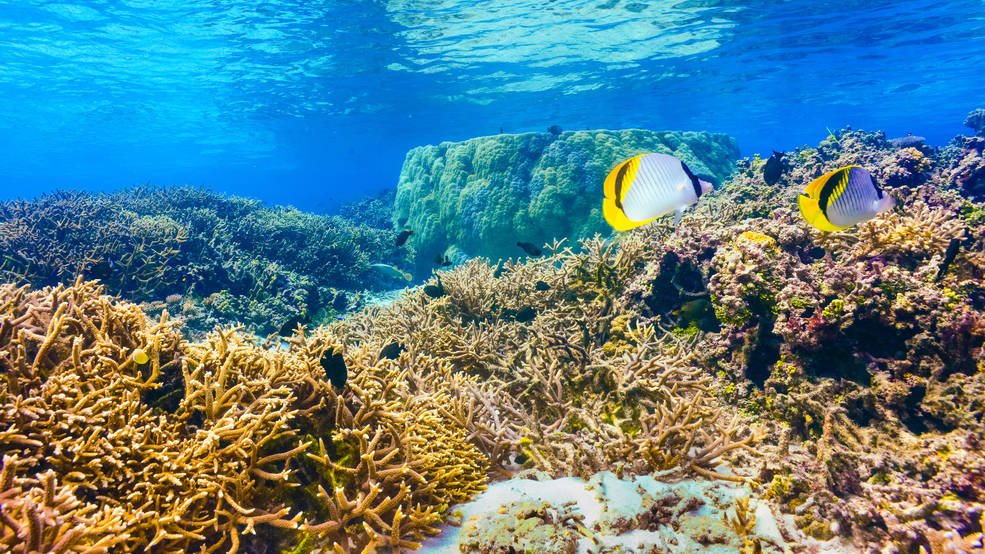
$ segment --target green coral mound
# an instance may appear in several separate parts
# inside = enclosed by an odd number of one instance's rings
[[[725,135],[702,132],[658,132],[641,129],[615,130],[571,131],[556,135],[548,133],[506,134],[475,138],[457,143],[448,142],[415,148],[407,154],[396,193],[394,223],[416,231],[411,240],[418,252],[421,265],[453,245],[474,256],[508,257],[520,254],[515,242],[525,241],[540,245],[556,237],[580,238],[608,230],[601,211],[602,185],[608,172],[622,160],[646,152],[670,153],[683,160],[696,174],[719,184],[732,170],[739,153],[735,140]]]

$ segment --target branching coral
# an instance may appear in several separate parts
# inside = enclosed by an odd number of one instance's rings
[[[557,242],[550,246],[551,255],[522,265],[506,264],[499,270],[477,259],[439,276],[446,295],[432,300],[421,292],[408,294],[391,307],[358,315],[334,327],[350,343],[383,345],[383,340],[395,340],[409,348],[408,356],[433,355],[449,361],[464,376],[448,380],[450,396],[464,399],[456,417],[494,463],[501,469],[515,452],[526,467],[556,475],[589,475],[604,468],[630,473],[671,470],[714,476],[723,455],[746,446],[753,436],[717,406],[708,388],[708,381],[691,363],[693,344],[680,341],[649,325],[626,324],[632,314],[622,302],[622,285],[642,266],[643,242],[618,245],[597,238],[584,241],[577,253]],[[618,316],[620,349],[608,347],[613,322]],[[539,289],[531,285],[538,280],[549,285]],[[528,319],[518,317],[525,310],[534,315]]]
[[[238,550],[245,541],[256,541],[254,530],[265,526],[268,544],[300,542],[351,552],[372,544],[408,548],[437,522],[449,504],[466,499],[483,485],[486,461],[455,416],[464,410],[434,373],[447,373],[440,362],[415,364],[413,387],[406,377],[410,371],[360,349],[348,358],[353,373],[346,388],[338,393],[327,379],[320,360],[340,346],[324,333],[291,336],[286,348],[260,348],[255,338],[233,329],[215,331],[202,343],[186,344],[166,315],[151,323],[135,305],[104,297],[96,283],[79,283],[36,291],[0,284],[0,400],[0,451],[11,459],[4,464],[4,511],[4,540],[29,536],[38,544],[91,545],[95,548],[118,543],[125,549]],[[53,511],[35,517],[36,489]],[[42,470],[41,484],[13,476]],[[92,522],[90,535],[74,528]]]

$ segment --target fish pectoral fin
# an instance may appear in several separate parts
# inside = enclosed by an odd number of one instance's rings
[[[675,211],[674,224],[675,228],[678,226],[687,207],[688,206],[682,206]]]
[[[828,232],[841,230],[847,228],[837,226],[831,223],[820,208],[818,201],[806,195],[801,194],[798,198],[798,206],[805,220],[819,230]]]

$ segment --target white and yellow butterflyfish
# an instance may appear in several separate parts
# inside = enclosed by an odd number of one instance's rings
[[[822,231],[833,231],[842,230],[873,218],[878,214],[893,207],[896,201],[875,184],[869,172],[857,165],[852,165],[829,172],[812,181],[806,188],[805,193],[798,197],[798,205],[803,216],[812,225]]]
[[[640,154],[623,162],[611,171],[604,183],[603,213],[608,223],[616,230],[628,230],[646,224],[661,216],[676,212],[675,225],[679,220],[686,207],[696,202],[701,195],[712,190],[712,185],[694,175],[684,162],[671,155],[655,153]]]

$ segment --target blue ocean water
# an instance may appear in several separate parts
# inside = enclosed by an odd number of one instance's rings
[[[541,131],[554,124],[566,129],[643,127],[653,129],[721,131],[736,137],[745,155],[815,143],[837,127],[884,129],[890,136],[914,133],[940,145],[961,131],[965,113],[985,104],[985,4],[979,0],[935,1],[772,1],[745,3],[711,0],[616,0],[382,1],[108,0],[64,1],[0,0],[0,198],[31,197],[56,188],[111,190],[144,182],[206,184],[217,190],[319,211],[395,185],[405,152],[414,146],[504,132]]]

